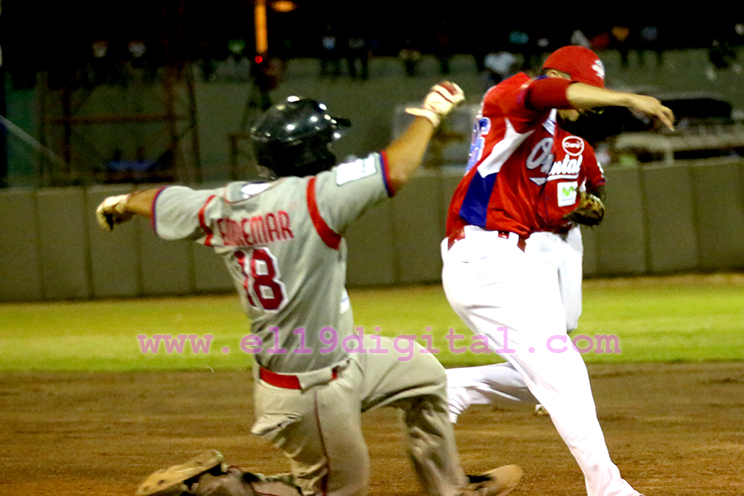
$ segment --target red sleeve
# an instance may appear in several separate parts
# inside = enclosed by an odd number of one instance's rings
[[[574,82],[566,79],[549,77],[534,80],[525,90],[525,105],[538,111],[555,108],[560,109],[568,109],[572,108],[566,97],[566,91],[568,86]]]
[[[483,99],[482,106],[482,116],[488,118],[494,123],[506,118],[518,133],[526,133],[536,124],[541,123],[547,118],[548,112],[544,110],[539,111],[526,104],[526,97],[527,91],[534,81],[525,73],[519,73],[489,89]]]

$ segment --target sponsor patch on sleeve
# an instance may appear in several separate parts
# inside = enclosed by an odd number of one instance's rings
[[[342,164],[336,167],[336,183],[339,187],[344,184],[370,176],[376,173],[376,165],[374,160],[370,158],[362,159],[347,163]]]

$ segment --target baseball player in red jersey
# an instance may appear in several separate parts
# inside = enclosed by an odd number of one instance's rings
[[[424,492],[432,496],[504,496],[517,485],[522,470],[515,466],[501,467],[470,481],[460,467],[452,424],[448,421],[445,370],[432,354],[418,353],[405,358],[387,337],[355,334],[350,301],[345,289],[346,249],[343,232],[366,209],[397,192],[420,166],[427,146],[440,120],[465,98],[458,86],[447,82],[434,86],[421,107],[407,110],[416,116],[406,132],[381,152],[337,165],[329,145],[336,139],[344,121],[329,116],[324,105],[309,99],[291,98],[265,112],[250,131],[259,164],[273,171],[275,181],[229,183],[224,189],[196,190],[180,185],[106,198],[96,210],[100,225],[107,230],[137,214],[151,219],[156,234],[165,239],[186,239],[211,247],[223,258],[238,291],[253,334],[255,422],[251,432],[266,439],[282,450],[291,462],[291,478],[269,479],[222,466],[220,455],[212,452],[153,475],[139,488],[142,495],[164,494],[177,488],[188,494],[238,496],[252,494],[356,496],[365,494],[369,475],[369,459],[361,428],[361,412],[384,406],[400,407],[407,428],[410,455]]]
[[[534,79],[521,72],[490,89],[484,96],[471,151],[471,167],[456,188],[448,213],[446,237],[442,244],[444,290],[452,307],[476,335],[486,335],[493,350],[506,359],[529,389],[526,393],[547,408],[556,428],[583,471],[588,496],[636,496],[640,494],[623,479],[611,459],[597,417],[588,374],[583,360],[567,339],[565,314],[556,270],[543,259],[524,252],[527,238],[534,232],[562,230],[566,216],[575,209],[591,175],[587,168],[597,160],[589,144],[565,130],[584,112],[607,106],[623,106],[648,115],[673,129],[673,113],[652,97],[604,89],[604,67],[595,53],[582,47],[568,46],[551,53],[543,66],[543,75]],[[448,372],[448,379],[453,379],[447,394],[468,396],[467,389],[476,390],[485,382],[483,366]]]
[[[548,413],[530,392],[522,377],[509,362],[478,367],[472,367],[448,370],[448,393],[451,421],[455,423],[459,415],[471,405],[496,404],[507,407],[529,405],[535,407],[535,412],[544,416]],[[583,253],[582,233],[578,224],[568,221],[554,231],[533,232],[526,241],[525,253],[533,257],[541,258],[555,273],[559,286],[566,323],[566,332],[570,333],[577,328],[582,309]],[[601,164],[587,153],[587,157],[582,159],[582,167],[586,169],[586,178],[584,190],[604,200],[606,179]],[[475,164],[469,164],[468,170]]]
[[[483,366],[448,369],[448,394],[451,422],[456,423],[459,415],[471,405],[482,405],[495,404],[506,407],[531,405],[535,407],[535,412],[542,415],[549,414],[533,396],[519,372],[508,362]],[[582,235],[579,225],[573,222],[566,221],[553,231],[534,232],[527,239],[525,249],[527,255],[541,259],[553,271],[558,282],[566,323],[566,332],[570,333],[577,328],[582,309],[583,251]],[[585,170],[586,176],[582,189],[603,199],[606,180],[602,167],[588,151],[592,148],[586,147],[586,154],[582,159],[582,166]]]

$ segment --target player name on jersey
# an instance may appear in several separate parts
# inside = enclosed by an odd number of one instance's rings
[[[294,239],[290,224],[290,215],[285,211],[279,211],[240,219],[222,218],[216,221],[217,228],[225,246],[251,246]]]

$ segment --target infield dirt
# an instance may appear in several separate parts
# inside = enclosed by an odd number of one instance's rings
[[[155,469],[182,462],[201,449],[214,448],[222,451],[229,463],[253,471],[271,473],[287,470],[287,463],[277,449],[248,432],[253,421],[250,372],[193,371],[189,372],[95,373],[0,373],[0,496],[111,495],[133,495],[140,482]],[[744,363],[678,363],[589,365],[598,412],[611,453],[625,478],[647,496],[744,495]],[[462,415],[456,429],[463,467],[472,474],[506,463],[518,463],[526,474],[513,495],[585,495],[581,473],[547,416],[535,416],[529,408],[512,410],[476,406]],[[421,494],[405,452],[397,411],[385,409],[364,414],[363,423],[372,461],[370,495],[384,496]]]

